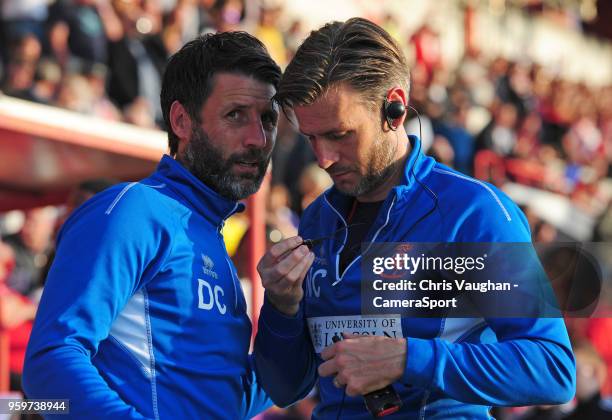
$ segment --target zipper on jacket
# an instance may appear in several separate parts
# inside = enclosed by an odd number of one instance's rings
[[[232,279],[232,283],[234,290],[235,302],[234,306],[236,312],[238,303],[238,297],[237,299],[238,292],[236,284],[237,279],[232,268],[232,263],[229,261],[227,249],[221,232],[225,224],[226,220],[234,214],[240,203],[236,203],[234,207],[225,218],[223,218],[220,224],[217,229],[217,237],[222,247],[225,252],[224,258],[228,269]]]
[[[324,200],[329,206],[336,214],[342,222],[344,226],[344,238],[340,248],[336,254],[335,268],[336,279],[332,284],[333,287],[341,281],[341,277],[338,272],[339,270],[339,257],[345,245],[348,238],[348,226],[345,220],[341,214],[329,202],[326,195],[324,195]]]

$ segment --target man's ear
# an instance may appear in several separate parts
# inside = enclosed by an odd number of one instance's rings
[[[192,121],[187,111],[179,101],[175,100],[172,104],[170,109],[169,118],[171,126],[170,128],[174,134],[179,138],[179,149],[181,148],[181,144],[185,144],[190,137],[192,132]]]

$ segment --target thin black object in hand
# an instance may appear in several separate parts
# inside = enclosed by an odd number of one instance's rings
[[[364,222],[360,222],[362,223],[357,223],[349,225],[346,226],[339,229],[332,234],[332,235],[314,239],[307,239],[303,241],[301,245],[306,245],[311,251],[314,246],[318,245],[324,241],[329,239],[333,239],[338,233],[353,227],[360,225],[367,224]]]

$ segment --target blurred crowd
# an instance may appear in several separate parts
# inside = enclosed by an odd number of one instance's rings
[[[41,103],[48,104],[110,120],[123,121],[145,127],[161,127],[162,121],[159,99],[160,80],[167,58],[188,41],[202,33],[233,30],[246,30],[254,33],[267,44],[274,58],[283,66],[290,57],[290,51],[296,49],[301,30],[299,20],[282,33],[276,24],[283,5],[277,1],[264,1],[261,8],[254,2],[237,0],[2,0],[0,12],[2,27],[0,31],[0,90],[8,95]]]
[[[585,82],[566,80],[550,69],[529,61],[486,56],[469,47],[459,64],[451,67],[443,60],[440,35],[426,23],[408,35],[401,32],[401,16],[385,15],[377,21],[399,40],[412,62],[409,118],[405,121],[408,133],[421,136],[425,153],[460,171],[503,187],[510,182],[558,196],[595,222],[589,240],[610,242],[612,235],[612,85],[594,87]],[[241,29],[259,36],[281,67],[286,65],[307,33],[303,21],[286,17],[281,0],[4,0],[0,2],[0,90],[3,94],[110,120],[163,129],[159,100],[160,80],[167,57],[200,33]],[[52,259],[55,233],[70,210],[113,182],[98,180],[79,185],[66,208],[40,208],[23,213],[22,227],[10,234],[0,222],[0,330],[9,334],[11,386],[18,390],[24,351],[46,272]],[[309,146],[290,121],[281,118],[270,178],[266,219],[269,244],[296,234],[300,213],[315,197],[332,185],[328,175],[317,166]],[[612,318],[595,318],[567,323],[574,340],[578,366],[578,389],[576,400],[567,406],[496,410],[498,418],[517,419],[597,418],[598,409],[612,411],[599,396],[612,397]],[[523,205],[536,243],[576,239],[527,205]],[[249,218],[239,214],[226,224],[225,237],[240,272]],[[308,418],[316,394],[290,410],[269,412],[264,418]]]

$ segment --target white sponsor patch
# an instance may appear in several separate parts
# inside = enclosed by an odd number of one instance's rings
[[[396,338],[402,338],[401,315],[393,315],[375,316],[365,316],[357,315],[347,316],[317,317],[307,318],[307,320],[313,345],[316,353],[321,353],[323,349],[333,343],[332,337],[337,336],[341,338],[343,332],[355,335],[362,335],[385,336]]]

